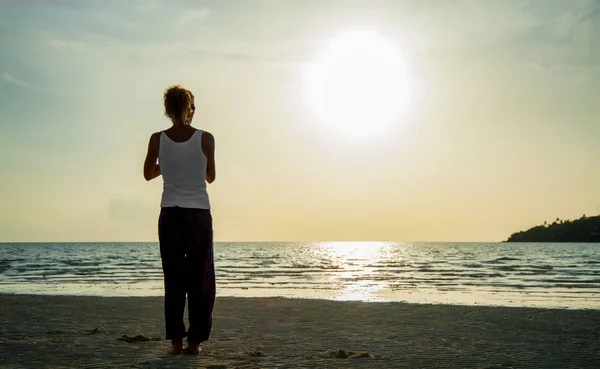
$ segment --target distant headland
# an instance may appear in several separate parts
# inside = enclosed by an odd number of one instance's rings
[[[584,214],[581,218],[574,220],[562,220],[557,218],[553,223],[549,224],[546,222],[542,225],[535,226],[525,231],[518,232],[511,235],[506,242],[578,242],[582,243],[589,242],[600,242],[600,216],[586,217]]]

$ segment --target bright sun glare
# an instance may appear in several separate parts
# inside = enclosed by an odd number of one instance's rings
[[[386,133],[390,125],[399,122],[408,103],[409,93],[405,62],[395,46],[376,32],[343,32],[329,42],[326,49],[317,61],[311,64],[307,71],[306,97],[308,102],[326,124],[339,134],[355,137],[362,137]]]

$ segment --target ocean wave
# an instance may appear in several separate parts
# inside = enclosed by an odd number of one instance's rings
[[[459,264],[463,267],[468,268],[484,268],[485,266],[479,263],[463,263],[465,264]]]
[[[4,273],[4,272],[9,270],[11,267],[11,263],[7,261],[0,261],[0,273]]]
[[[527,265],[524,267],[527,267],[537,269],[551,270],[554,269],[554,266],[550,265]]]
[[[494,268],[501,271],[516,271],[518,268],[518,266],[513,266],[504,265]]]
[[[550,271],[546,270],[533,270],[531,271],[521,271],[513,274],[513,275],[518,276],[531,276],[544,275],[548,275]]]
[[[98,266],[102,264],[102,261],[98,261],[76,260],[67,259],[60,262],[64,264],[64,265],[73,266]]]
[[[250,289],[254,288],[285,289],[289,291],[296,289],[360,290],[379,289],[390,292],[394,289],[444,291],[516,291],[520,293],[552,293],[563,290],[581,295],[598,292],[600,269],[595,267],[600,263],[600,248],[594,246],[577,248],[567,245],[553,245],[525,246],[497,244],[493,245],[453,244],[415,244],[408,248],[401,244],[392,244],[372,258],[346,250],[342,253],[327,255],[316,253],[310,244],[270,244],[257,251],[256,244],[218,244],[215,249],[215,261],[218,286],[232,290]],[[83,288],[129,288],[134,285],[138,288],[161,289],[163,275],[156,244],[115,245],[46,245],[0,247],[0,285],[32,286],[51,285],[56,289],[75,284]]]
[[[510,261],[517,261],[521,260],[517,258],[504,257],[500,257],[494,259],[483,261],[483,263],[488,264],[505,264],[505,262]]]

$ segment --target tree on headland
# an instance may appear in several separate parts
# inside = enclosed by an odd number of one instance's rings
[[[562,220],[558,218],[551,225],[545,221],[543,225],[535,226],[525,231],[518,232],[511,235],[506,242],[600,242],[600,216],[587,217],[585,214],[580,218],[575,220]]]

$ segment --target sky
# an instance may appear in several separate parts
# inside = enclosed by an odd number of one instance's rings
[[[209,185],[216,241],[346,241],[469,242],[502,241],[514,232],[558,218],[565,219],[600,214],[600,103],[600,2],[592,0],[470,1],[251,0],[237,1],[108,0],[104,1],[0,0],[0,157],[1,181],[0,242],[156,241],[162,179],[145,182],[141,169],[150,135],[171,125],[163,115],[162,94],[167,86],[178,83],[194,92],[197,109],[193,125],[215,134],[217,179]],[[403,114],[380,135],[352,139],[335,130],[306,103],[307,70],[317,61],[324,46],[340,32],[374,30],[392,44],[406,67],[408,99]],[[374,121],[365,118],[364,128],[367,132]]]

